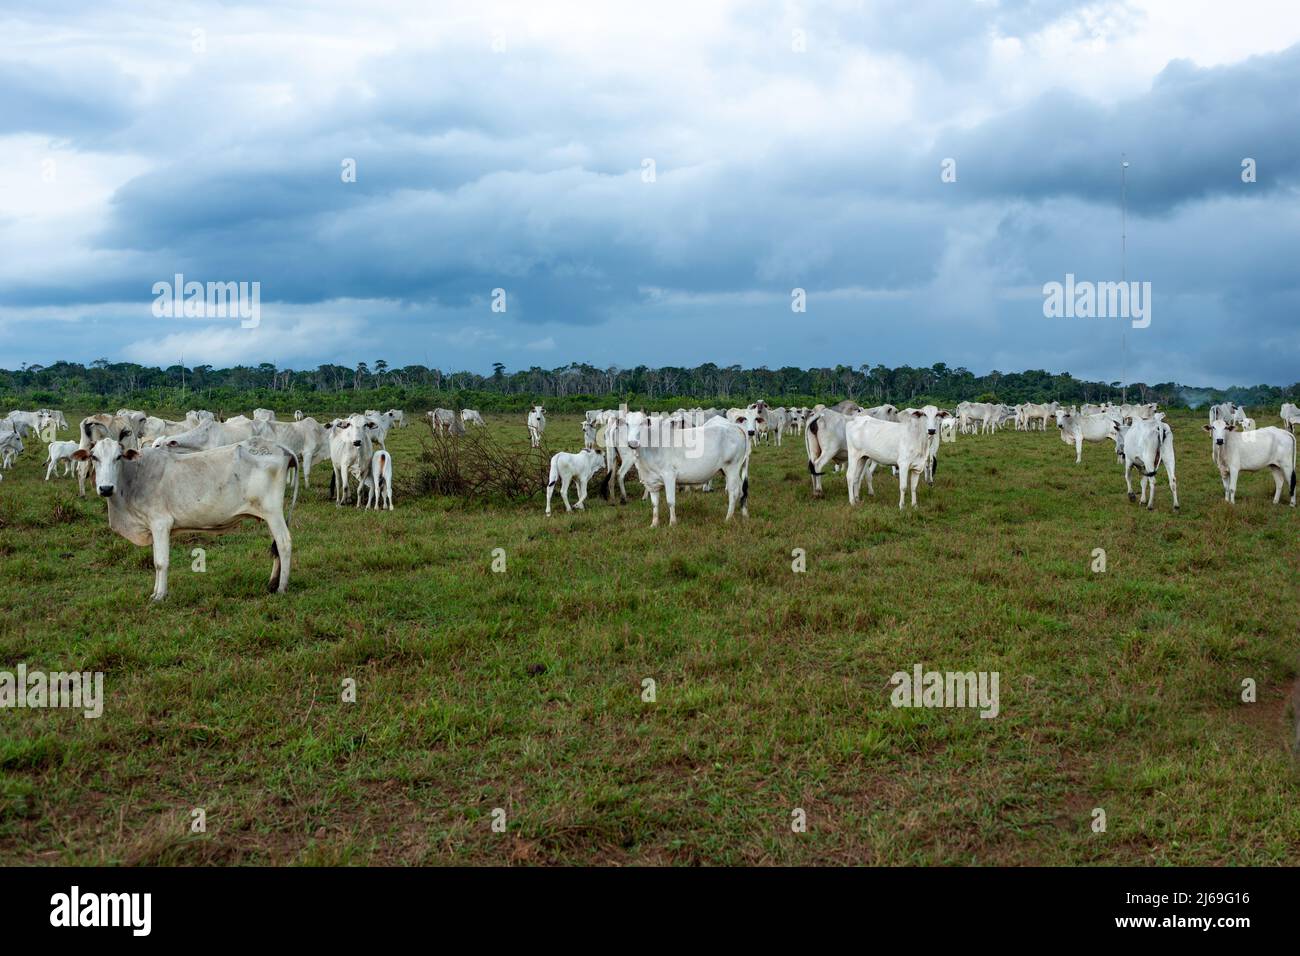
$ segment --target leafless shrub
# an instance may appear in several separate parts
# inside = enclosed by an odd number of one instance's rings
[[[472,429],[461,435],[437,433],[431,427],[429,437],[421,439],[422,450],[413,469],[408,469],[407,477],[397,481],[401,495],[438,495],[477,499],[499,499],[523,501],[544,490],[547,483],[551,453],[545,448],[521,448],[507,446],[491,436],[487,429]]]

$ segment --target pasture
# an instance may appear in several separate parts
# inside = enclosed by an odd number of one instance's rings
[[[167,602],[150,606],[151,554],[109,531],[101,499],[78,499],[74,479],[44,480],[44,446],[34,439],[0,485],[0,668],[104,671],[106,700],[99,720],[64,710],[0,710],[0,863],[147,864],[1300,864],[1300,776],[1294,756],[1300,513],[1271,503],[1271,477],[1243,475],[1236,507],[1225,504],[1200,413],[1173,413],[1182,512],[1174,515],[1162,470],[1153,514],[1128,501],[1110,443],[1085,446],[1081,465],[1053,431],[966,436],[941,447],[938,477],[915,511],[898,512],[896,480],[878,472],[875,497],[850,510],[841,474],[826,477],[827,498],[812,500],[802,437],[753,453],[748,518],[723,525],[724,494],[680,493],[679,526],[653,529],[637,483],[625,507],[591,498],[585,512],[543,517],[543,488],[526,506],[404,496],[424,425],[391,432],[398,492],[395,512],[363,512],[327,501],[328,463],[317,467],[293,514],[294,561],[288,594],[266,594],[270,539],[260,522],[224,536],[177,536]],[[972,710],[891,707],[891,673],[927,669],[1000,673],[1000,714],[991,720]],[[581,448],[577,415],[548,421],[548,451]],[[489,427],[526,452],[524,414],[489,418]],[[190,571],[192,547],[206,548],[206,571]],[[1241,702],[1244,678],[1258,682],[1258,702]],[[207,832],[191,833],[192,809],[204,808]],[[794,809],[807,811],[807,832],[791,832]],[[357,683],[356,703],[340,700],[345,678]],[[806,552],[806,572],[792,571],[793,549]],[[1106,571],[1092,571],[1095,548],[1105,549]],[[493,831],[493,809],[505,810],[505,832]],[[496,548],[505,549],[505,572],[491,570]],[[655,701],[642,701],[644,679],[655,681]],[[1094,832],[1094,809],[1105,810],[1105,832]]]

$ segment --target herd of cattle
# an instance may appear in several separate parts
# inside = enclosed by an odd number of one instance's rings
[[[615,482],[621,502],[627,502],[625,480],[634,468],[652,507],[652,527],[659,525],[659,495],[663,492],[674,525],[678,489],[709,491],[721,472],[728,497],[727,520],[739,509],[748,517],[749,460],[759,444],[781,445],[783,436],[803,434],[814,498],[823,495],[822,479],[828,468],[845,471],[849,504],[859,504],[862,478],[872,495],[875,469],[888,465],[899,481],[899,507],[916,506],[919,481],[933,484],[941,445],[962,434],[994,432],[1012,422],[1017,430],[1047,430],[1051,422],[1081,462],[1083,442],[1113,442],[1131,500],[1137,500],[1129,473],[1139,471],[1141,503],[1153,510],[1158,470],[1165,467],[1174,509],[1179,509],[1173,431],[1155,404],[1062,406],[1058,403],[1016,405],[962,402],[951,412],[929,404],[921,408],[863,407],[851,401],[805,408],[772,407],[761,400],[741,409],[692,408],[659,415],[621,409],[587,411],[582,426],[584,449],[551,456],[544,511],[549,517],[556,488],[567,510],[583,510],[591,479],[603,469],[602,494],[608,498]],[[171,534],[175,531],[223,531],[249,516],[265,521],[273,537],[271,591],[287,590],[292,544],[283,507],[290,487],[289,516],[297,500],[299,475],[308,486],[312,465],[328,459],[332,467],[330,491],[337,505],[344,504],[355,481],[355,506],[392,509],[393,460],[385,445],[390,429],[407,425],[402,409],[369,410],[320,423],[298,411],[291,422],[279,422],[271,409],[222,420],[208,411],[190,411],[182,421],[171,421],[131,409],[88,416],[79,423],[76,442],[57,439],[69,425],[60,410],[14,411],[0,421],[0,469],[10,468],[33,432],[47,445],[46,479],[75,471],[81,496],[88,478],[107,503],[109,527],[137,545],[154,547],[155,601],[166,596]],[[1239,473],[1268,470],[1275,477],[1275,505],[1289,492],[1289,505],[1296,506],[1298,407],[1288,402],[1280,410],[1283,427],[1257,427],[1240,406],[1226,403],[1210,407],[1207,431],[1227,502],[1234,504]],[[478,411],[438,409],[426,413],[433,434],[458,435],[485,422]],[[526,420],[531,447],[540,449],[546,427],[545,408],[531,407]],[[569,505],[569,484],[577,483],[577,503]]]

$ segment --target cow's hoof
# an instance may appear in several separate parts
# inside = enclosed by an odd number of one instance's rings
[[[1136,494],[1131,492],[1127,495],[1131,503],[1132,502],[1136,501]]]
[[[1179,505],[1175,505],[1173,508],[1174,512],[1176,512],[1176,513],[1180,511]]]

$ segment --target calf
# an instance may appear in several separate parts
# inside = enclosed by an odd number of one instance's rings
[[[370,496],[369,507],[379,510],[385,507],[389,510],[393,510],[392,493],[392,460],[391,455],[385,448],[372,453],[370,475],[363,479],[357,493],[357,505],[361,507],[361,491],[367,488]]]
[[[1279,503],[1289,482],[1290,506],[1296,506],[1296,457],[1297,435],[1273,426],[1244,433],[1232,422],[1219,418],[1202,427],[1213,436],[1212,454],[1219,470],[1225,493],[1225,501],[1234,504],[1239,473],[1243,471],[1260,471],[1267,468],[1272,472],[1275,482],[1274,504]]]
[[[527,418],[527,425],[531,447],[541,447],[543,434],[546,426],[544,407],[536,404],[529,412]]]
[[[1280,416],[1284,426],[1290,431],[1294,432],[1296,425],[1300,424],[1300,407],[1292,403],[1287,402],[1281,406]]]
[[[69,441],[55,441],[50,443],[47,449],[48,455],[48,460],[45,480],[48,481],[52,475],[56,473],[56,467],[61,461],[65,467],[64,476],[70,475],[73,467],[73,456],[79,446],[77,442]]]
[[[155,570],[154,602],[166,598],[172,531],[220,532],[233,529],[246,516],[265,521],[272,535],[273,568],[269,584],[270,591],[283,593],[288,587],[292,543],[283,507],[288,472],[297,468],[296,456],[280,446],[259,439],[181,456],[165,449],[129,450],[110,437],[97,441],[91,449],[78,448],[73,458],[94,463],[98,494],[107,499],[109,528],[141,547],[152,544]],[[297,481],[289,514],[297,497]]]
[[[588,494],[588,484],[592,476],[606,465],[604,456],[593,448],[586,448],[576,453],[559,452],[552,456],[546,495],[545,514],[550,517],[552,496],[558,484],[566,511],[585,510],[584,503]],[[567,495],[570,481],[576,481],[578,494],[576,504],[571,507]],[[584,429],[594,427],[591,422],[584,422]]]

